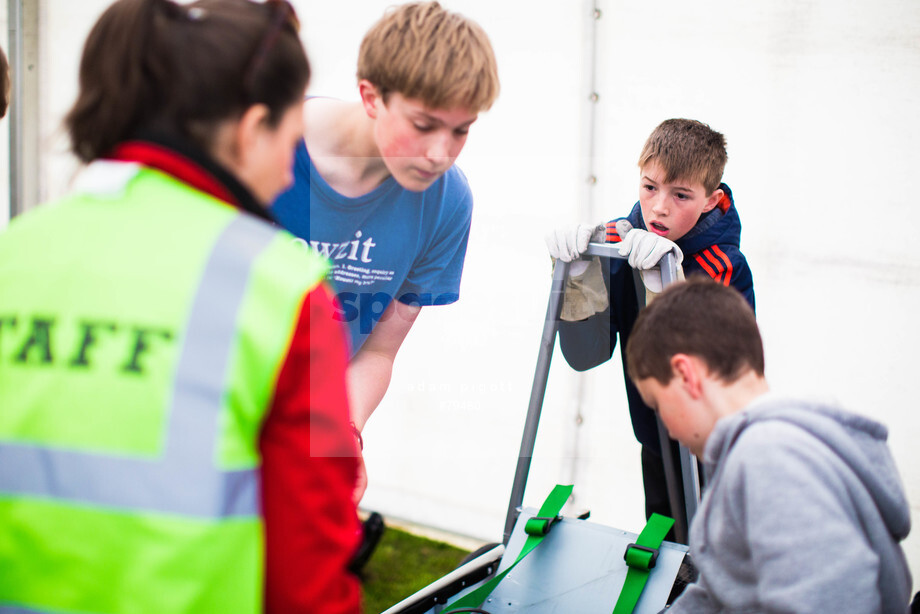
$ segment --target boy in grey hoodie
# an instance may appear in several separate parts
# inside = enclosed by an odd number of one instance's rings
[[[899,476],[886,443],[887,428],[877,422],[831,407],[771,395],[764,374],[763,346],[753,312],[739,292],[703,278],[673,285],[639,314],[627,347],[627,368],[645,402],[659,413],[671,436],[683,443],[704,462],[709,478],[703,500],[690,529],[690,550],[701,576],[669,609],[667,613],[772,612],[812,614],[818,612],[907,613],[911,578],[900,543],[910,530],[910,512]]]

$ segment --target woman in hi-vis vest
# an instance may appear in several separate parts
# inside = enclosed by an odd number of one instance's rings
[[[14,219],[0,238],[0,611],[108,613],[359,612],[359,583],[347,568],[357,545],[360,526],[352,500],[359,449],[349,426],[344,375],[346,356],[344,332],[335,324],[324,260],[294,244],[290,235],[271,224],[264,206],[290,183],[294,147],[302,135],[301,106],[310,71],[292,8],[284,1],[204,0],[182,5],[165,0],[118,0],[105,11],[90,33],[82,56],[78,97],[65,122],[75,154],[86,164],[68,196]]]

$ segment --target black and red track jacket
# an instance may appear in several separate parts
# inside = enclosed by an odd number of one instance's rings
[[[607,310],[580,322],[559,322],[560,347],[566,360],[572,368],[581,371],[600,365],[611,358],[619,335],[631,420],[636,438],[643,445],[659,452],[660,446],[655,415],[642,400],[636,388],[625,372],[625,349],[628,337],[639,312],[639,304],[632,269],[624,259],[602,259],[602,266],[606,276],[610,306]],[[741,223],[730,188],[724,183],[718,187],[724,191],[724,196],[713,210],[704,214],[690,232],[675,242],[684,254],[682,266],[686,276],[705,275],[742,293],[753,309],[755,303],[752,274],[745,257],[740,250]],[[638,201],[626,218],[634,228],[646,229]],[[615,228],[616,221],[625,218],[618,218],[607,223],[607,243],[614,243],[622,241]]]

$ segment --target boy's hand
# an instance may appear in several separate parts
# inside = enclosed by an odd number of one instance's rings
[[[358,506],[366,491],[368,484],[368,477],[365,463],[362,452],[357,455],[358,461],[358,468],[356,478],[355,488],[352,494],[352,499],[355,506]]]
[[[630,266],[641,271],[648,270],[654,268],[665,254],[673,252],[677,266],[682,263],[683,255],[680,249],[674,242],[655,234],[641,229],[631,228],[625,234],[620,231],[620,236],[624,237],[619,247],[619,255],[626,257]],[[621,221],[616,224],[619,233],[620,227]]]
[[[605,242],[606,228],[604,224],[593,226],[585,224],[558,228],[545,236],[545,241],[551,257],[566,262],[576,261],[587,248],[590,241]],[[569,276],[576,277],[582,275],[588,267],[588,261],[579,261],[573,263],[569,270]]]
[[[641,229],[634,229],[626,219],[617,221],[616,225],[617,233],[623,238],[619,250],[620,255],[627,257],[628,264],[639,271],[647,291],[646,304],[650,303],[653,298],[663,290],[660,268],[656,268],[662,257],[671,251],[675,256],[678,281],[684,278],[681,265],[683,258],[682,252],[676,244],[665,238]]]
[[[605,235],[605,224],[593,225],[580,224],[575,226],[570,226],[556,229],[545,236],[545,241],[551,257],[567,262],[575,261],[587,248],[588,244],[591,240],[603,242]]]

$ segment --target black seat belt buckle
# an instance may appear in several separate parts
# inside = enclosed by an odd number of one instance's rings
[[[548,534],[553,524],[559,521],[562,517],[558,515],[551,517],[544,517],[536,516],[527,520],[525,524],[525,531],[528,535],[537,536],[544,536]]]
[[[640,545],[635,543],[630,543],[627,547],[624,553],[624,560],[629,567],[645,570],[650,570],[655,567],[659,553],[659,549]],[[631,550],[638,550],[649,553],[652,556],[646,565],[642,565],[631,563],[629,555]]]

